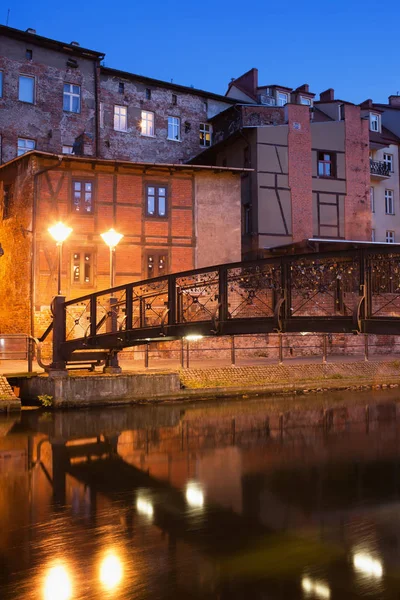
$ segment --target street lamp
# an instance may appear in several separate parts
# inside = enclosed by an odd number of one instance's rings
[[[106,232],[100,235],[104,242],[109,246],[110,252],[110,287],[113,288],[115,283],[115,249],[120,241],[124,236],[116,231],[112,228]]]
[[[61,296],[61,280],[62,258],[62,247],[63,243],[68,237],[72,233],[72,228],[68,227],[60,221],[53,226],[48,228],[48,231],[56,242],[58,249],[58,295]]]

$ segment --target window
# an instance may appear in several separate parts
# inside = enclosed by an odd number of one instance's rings
[[[306,97],[300,96],[300,104],[305,105],[311,106],[311,99]]]
[[[3,96],[3,71],[0,70],[0,98],[4,97]]]
[[[28,60],[32,60],[33,56],[33,51],[30,49],[26,49],[26,59]]]
[[[150,88],[146,88],[145,91],[145,98],[148,100],[152,99],[151,98],[151,90]]]
[[[63,110],[69,112],[76,113],[80,113],[80,102],[81,90],[79,85],[69,84],[64,84],[63,99]]]
[[[395,233],[396,232],[388,230],[390,231],[386,231],[386,243],[394,243],[395,241]]]
[[[180,141],[180,119],[176,117],[168,117],[168,134],[167,139],[171,140]]]
[[[86,251],[75,251],[72,255],[71,283],[77,285],[84,285],[93,284],[93,253]]]
[[[86,180],[74,180],[72,183],[73,188],[72,190],[73,194],[72,203],[72,210],[77,213],[84,214],[89,214],[93,213],[93,182]]]
[[[334,153],[322,152],[318,152],[318,176],[325,177],[335,177],[335,157]]]
[[[371,131],[380,132],[380,115],[372,113],[370,113],[370,129]]]
[[[387,166],[389,168],[390,172],[394,172],[393,169],[393,155],[384,153],[383,156],[383,161]]]
[[[114,108],[114,130],[123,132],[127,131],[127,107],[125,106],[119,106],[115,105]]]
[[[371,212],[374,213],[375,211],[375,206],[374,191],[374,187],[371,186],[370,189],[370,204]]]
[[[62,153],[65,154],[73,154],[73,146],[67,145],[63,145],[62,148]]]
[[[339,119],[340,121],[344,120],[344,104],[339,104],[338,109],[339,115]]]
[[[154,217],[160,217],[165,218],[167,215],[167,188],[164,186],[148,185],[146,189],[146,212],[147,216]]]
[[[202,123],[200,125],[200,146],[204,147],[208,147],[211,146],[212,140],[212,127],[210,124]]]
[[[153,136],[154,138],[154,113],[149,111],[141,111],[141,134],[145,136]]]
[[[278,92],[278,106],[284,106],[288,101],[288,94],[286,93]]]
[[[99,118],[100,124],[100,128],[104,128],[104,103],[100,102],[99,111],[100,113]]]
[[[124,94],[124,84],[123,82],[119,82],[118,90],[120,94]]]
[[[391,215],[395,214],[394,213],[394,199],[393,190],[390,190],[386,189],[385,192],[385,210],[386,214]]]
[[[176,94],[172,94],[172,103],[173,105],[177,105],[177,96]]]
[[[147,278],[159,277],[166,273],[167,273],[167,255],[163,253],[157,253],[157,251],[150,251],[147,255],[146,261],[147,263]]]
[[[374,242],[376,241],[376,238],[375,229],[371,229],[371,241]]]
[[[34,140],[23,138],[18,138],[18,140],[17,155],[20,156],[30,151],[35,149],[36,144]]]
[[[30,103],[34,104],[35,88],[35,81],[34,77],[27,76],[23,75],[19,75],[19,100],[23,102]]]
[[[3,219],[5,219],[9,218],[10,214],[10,209],[12,201],[12,186],[10,185],[4,185],[3,194]]]

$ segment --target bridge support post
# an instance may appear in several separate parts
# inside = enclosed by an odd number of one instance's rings
[[[364,334],[364,360],[367,361],[369,360],[369,343],[368,334]]]
[[[107,319],[106,326],[107,333],[116,333],[118,329],[117,314],[117,307],[118,299],[113,296],[109,298],[109,306],[108,315]],[[107,358],[105,367],[103,369],[103,373],[116,374],[121,373],[121,367],[119,366],[118,355],[116,351],[111,351],[108,358]]]
[[[60,295],[54,297],[52,304],[53,316],[53,331],[52,354],[52,362],[50,366],[50,375],[55,376],[59,373],[65,376],[66,372],[66,362],[62,355],[61,349],[62,345],[65,341],[66,333],[65,316],[64,307],[65,297]]]

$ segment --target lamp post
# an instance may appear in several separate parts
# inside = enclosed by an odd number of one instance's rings
[[[56,242],[58,249],[58,287],[57,285],[58,293],[57,291],[58,296],[61,296],[61,281],[62,259],[62,247],[63,243],[68,237],[72,233],[72,228],[65,225],[60,221],[53,226],[48,228],[48,231]]]
[[[100,235],[104,242],[109,246],[110,252],[110,288],[113,288],[115,283],[115,249],[118,244],[124,236],[116,231],[112,228],[106,232]]]
[[[123,234],[118,233],[112,228],[101,235],[102,239],[108,246],[110,250],[110,284],[111,292],[109,302],[110,307],[109,310],[109,317],[107,320],[107,332],[114,333],[117,331],[117,304],[118,300],[114,296],[112,289],[115,284],[115,249],[116,247],[123,237]],[[104,368],[104,372],[109,373],[117,373],[121,372],[118,361],[118,357],[116,353],[112,353],[106,363]]]

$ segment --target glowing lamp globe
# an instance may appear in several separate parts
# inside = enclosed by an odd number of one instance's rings
[[[49,232],[53,238],[58,244],[62,244],[68,237],[72,233],[72,228],[65,225],[61,222],[57,222],[54,226],[48,228]]]
[[[125,237],[121,234],[117,232],[112,228],[110,230],[100,235],[105,243],[111,248],[115,248],[123,237]]]

